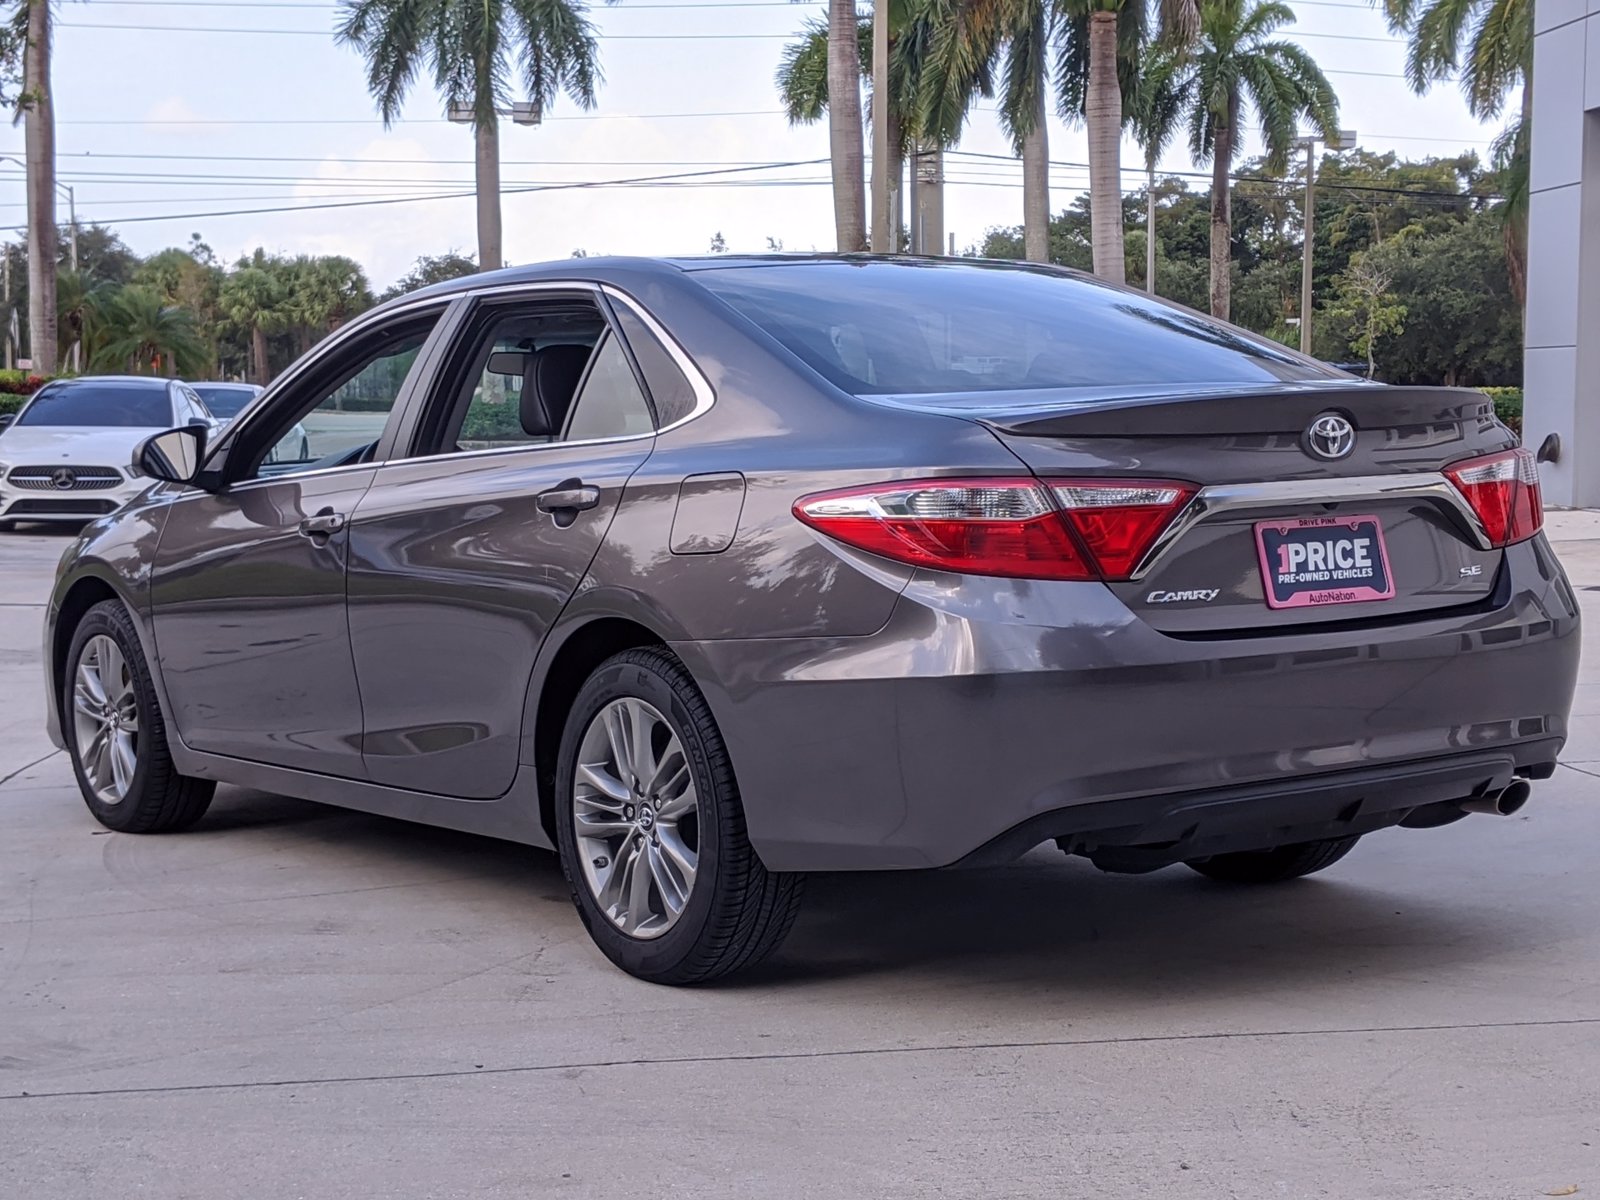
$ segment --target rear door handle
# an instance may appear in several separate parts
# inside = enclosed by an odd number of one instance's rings
[[[331,509],[324,509],[315,515],[301,520],[298,527],[300,534],[312,537],[326,537],[343,529],[346,523],[346,515],[335,512]]]
[[[549,514],[573,513],[594,508],[599,504],[600,489],[573,481],[540,493],[536,497],[536,505],[539,511]]]

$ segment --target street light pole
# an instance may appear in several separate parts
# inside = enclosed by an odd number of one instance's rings
[[[1305,196],[1303,214],[1303,233],[1304,237],[1300,315],[1300,351],[1309,356],[1312,351],[1314,209],[1315,146],[1320,139],[1315,134],[1298,140],[1295,145],[1306,150]],[[1328,142],[1329,148],[1340,151],[1354,149],[1357,137],[1354,130],[1339,130],[1336,137]]]
[[[1153,158],[1148,162],[1147,199],[1146,293],[1155,296],[1156,261],[1156,229],[1155,164]]]

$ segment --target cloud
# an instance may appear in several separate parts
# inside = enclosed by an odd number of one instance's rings
[[[143,115],[150,131],[168,134],[212,134],[225,131],[231,126],[206,122],[197,111],[190,106],[186,100],[178,96],[169,96],[152,104]]]

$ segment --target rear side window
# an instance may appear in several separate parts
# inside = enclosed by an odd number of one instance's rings
[[[576,398],[565,437],[568,442],[648,434],[655,428],[649,407],[621,345],[614,335],[608,335],[595,352],[587,374]]]
[[[117,427],[164,429],[174,425],[173,407],[166,384],[74,382],[40,391],[15,422],[18,426]]]
[[[697,400],[692,385],[670,353],[653,334],[642,319],[625,303],[613,305],[618,324],[637,362],[653,400],[659,427],[665,427],[683,419],[693,413]]]
[[[1332,368],[1203,315],[1080,276],[975,263],[859,263],[817,262],[758,267],[718,267],[697,272],[697,279],[835,385],[857,394],[933,394],[1179,383],[1241,384],[1347,378]]]

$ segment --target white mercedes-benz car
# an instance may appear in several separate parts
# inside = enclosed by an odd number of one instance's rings
[[[178,426],[202,425],[213,431],[221,425],[191,388],[180,381],[134,376],[103,376],[54,381],[41,388],[14,418],[0,415],[0,530],[21,522],[80,522],[114,511],[150,485],[131,465],[137,446],[152,434]]]

